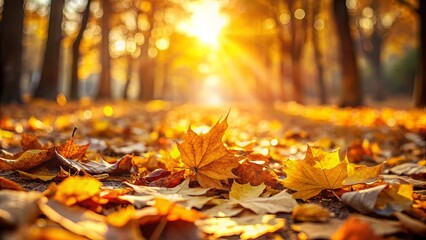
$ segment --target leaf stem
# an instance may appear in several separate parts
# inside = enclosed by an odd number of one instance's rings
[[[72,133],[72,137],[74,137],[75,133],[78,128],[79,127],[75,126]]]

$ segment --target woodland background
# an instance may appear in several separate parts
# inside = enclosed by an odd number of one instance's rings
[[[1,37],[0,67],[2,103],[15,102],[27,102],[36,97],[63,102],[80,99],[118,99],[145,100],[160,99],[179,102],[259,101],[267,104],[278,100],[302,103],[339,104],[343,106],[355,106],[391,98],[414,100],[413,104],[420,107],[425,105],[426,60],[425,1],[397,0],[386,1],[370,0],[222,0],[53,0],[1,0]]]

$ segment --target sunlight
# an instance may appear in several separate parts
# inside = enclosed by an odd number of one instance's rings
[[[200,41],[206,44],[213,46],[217,46],[219,37],[222,29],[228,22],[228,18],[220,13],[220,9],[221,5],[218,1],[209,1],[205,0],[198,3],[199,4],[194,4],[189,7],[193,13],[189,21],[181,22],[178,26],[178,30],[186,33],[191,36],[197,37]]]

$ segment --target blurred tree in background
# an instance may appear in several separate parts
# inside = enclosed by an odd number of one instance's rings
[[[228,0],[57,0],[28,0],[16,1],[2,0],[1,5],[1,103],[25,101],[35,98],[56,99],[60,96],[64,99],[118,99],[141,100],[164,99],[177,102],[188,101],[216,103],[222,101],[258,101],[268,104],[278,101],[294,101],[302,103],[339,104],[343,106],[357,106],[373,100],[379,101],[391,96],[407,96],[412,90],[415,106],[425,106],[425,44],[424,2],[416,0]]]

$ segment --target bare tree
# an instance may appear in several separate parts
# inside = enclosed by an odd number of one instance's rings
[[[90,12],[90,5],[92,0],[88,0],[87,5],[83,13],[80,29],[74,42],[72,48],[72,57],[71,76],[72,74],[71,79],[70,98],[73,99],[78,99],[79,95],[78,94],[78,63],[80,55],[79,50],[79,49],[83,35],[84,30],[86,29],[89,18]]]
[[[34,95],[36,97],[45,98],[49,100],[53,100],[56,98],[58,91],[59,63],[62,35],[62,27],[63,9],[65,0],[55,0],[51,2],[50,11],[48,34],[45,53],[42,70],[40,82],[38,87]]]
[[[340,41],[340,51],[338,51],[340,55],[340,60],[342,72],[342,93],[340,105],[343,107],[352,106],[359,106],[363,104],[362,90],[356,58],[352,37],[350,32],[349,23],[349,18],[348,11],[346,7],[346,0],[334,0],[333,5],[334,9],[333,10],[337,27],[338,36]]]
[[[0,86],[1,102],[21,102],[20,89],[22,50],[22,34],[24,13],[23,8],[23,0],[5,0],[3,7],[3,15],[1,20],[0,39]]]

